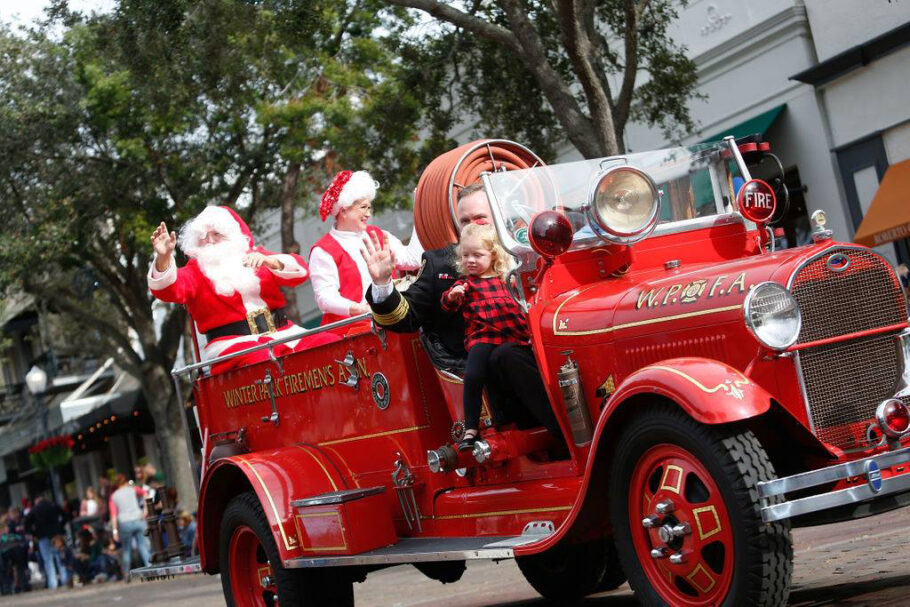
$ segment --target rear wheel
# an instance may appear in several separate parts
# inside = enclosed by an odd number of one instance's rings
[[[590,594],[614,589],[625,582],[625,577],[618,565],[614,548],[611,543],[601,540],[578,544],[558,545],[546,552],[516,559],[517,565],[526,579],[533,588],[544,597],[556,603],[573,603]]]
[[[276,607],[280,605],[353,605],[353,587],[350,580],[331,570],[290,570],[283,567],[269,524],[254,493],[248,492],[235,497],[228,503],[221,525],[219,553],[222,587],[228,607]]]
[[[787,601],[792,570],[792,545],[788,523],[765,524],[761,520],[757,483],[774,477],[773,467],[753,433],[742,428],[710,427],[699,424],[676,408],[654,405],[645,410],[627,426],[616,447],[610,475],[610,509],[620,560],[639,601],[647,605],[701,606],[706,605],[783,605]]]

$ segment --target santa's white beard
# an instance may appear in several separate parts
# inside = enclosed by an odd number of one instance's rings
[[[243,265],[243,258],[249,252],[244,243],[234,243],[227,240],[219,243],[200,246],[196,252],[196,259],[203,274],[211,280],[218,294],[226,297],[232,295],[236,292],[247,293],[259,291],[259,282],[254,269]]]

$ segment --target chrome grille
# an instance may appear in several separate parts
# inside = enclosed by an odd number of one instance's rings
[[[881,401],[894,396],[902,370],[902,358],[899,339],[894,333],[810,348],[800,353],[802,373],[816,435],[824,442],[847,449],[867,446],[864,436],[865,428],[854,426],[861,422],[869,423],[873,420],[876,407]]]
[[[798,270],[791,280],[790,290],[799,304],[802,315],[802,326],[797,345],[818,340],[906,322],[906,310],[904,298],[894,272],[885,260],[871,251],[846,247],[839,247],[825,252]],[[844,271],[836,272],[828,268],[827,264],[832,255],[846,255],[850,262]]]

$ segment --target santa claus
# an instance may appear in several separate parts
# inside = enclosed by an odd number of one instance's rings
[[[255,245],[249,227],[232,209],[224,206],[209,206],[182,228],[179,237],[162,222],[151,236],[156,256],[148,275],[148,284],[153,295],[162,301],[185,304],[206,341],[203,351],[203,360],[209,360],[278,339],[303,333],[302,329],[287,319],[284,311],[285,299],[278,287],[295,287],[305,282],[309,274],[306,263],[298,255],[273,253]],[[218,373],[235,367],[269,359],[268,349],[264,349],[217,364],[211,372]],[[286,342],[275,347],[274,352],[279,355],[327,341],[332,338],[315,336]],[[173,254],[177,243],[190,259],[184,267],[178,269]]]
[[[323,314],[322,325],[371,311],[364,295],[372,281],[361,251],[365,249],[364,242],[373,235],[380,245],[391,249],[396,269],[401,270],[419,270],[423,251],[415,232],[406,248],[397,237],[375,226],[368,225],[378,185],[366,171],[340,171],[322,197],[319,211],[323,221],[334,217],[334,227],[312,246],[309,260],[316,303]]]

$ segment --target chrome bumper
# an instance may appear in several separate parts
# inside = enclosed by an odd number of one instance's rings
[[[762,518],[764,522],[778,521],[801,515],[825,510],[849,504],[873,500],[880,497],[910,491],[910,472],[883,479],[880,470],[910,462],[910,447],[901,449],[866,458],[760,483],[758,485]],[[773,498],[793,492],[852,477],[865,477],[866,484],[781,502],[772,503]]]

